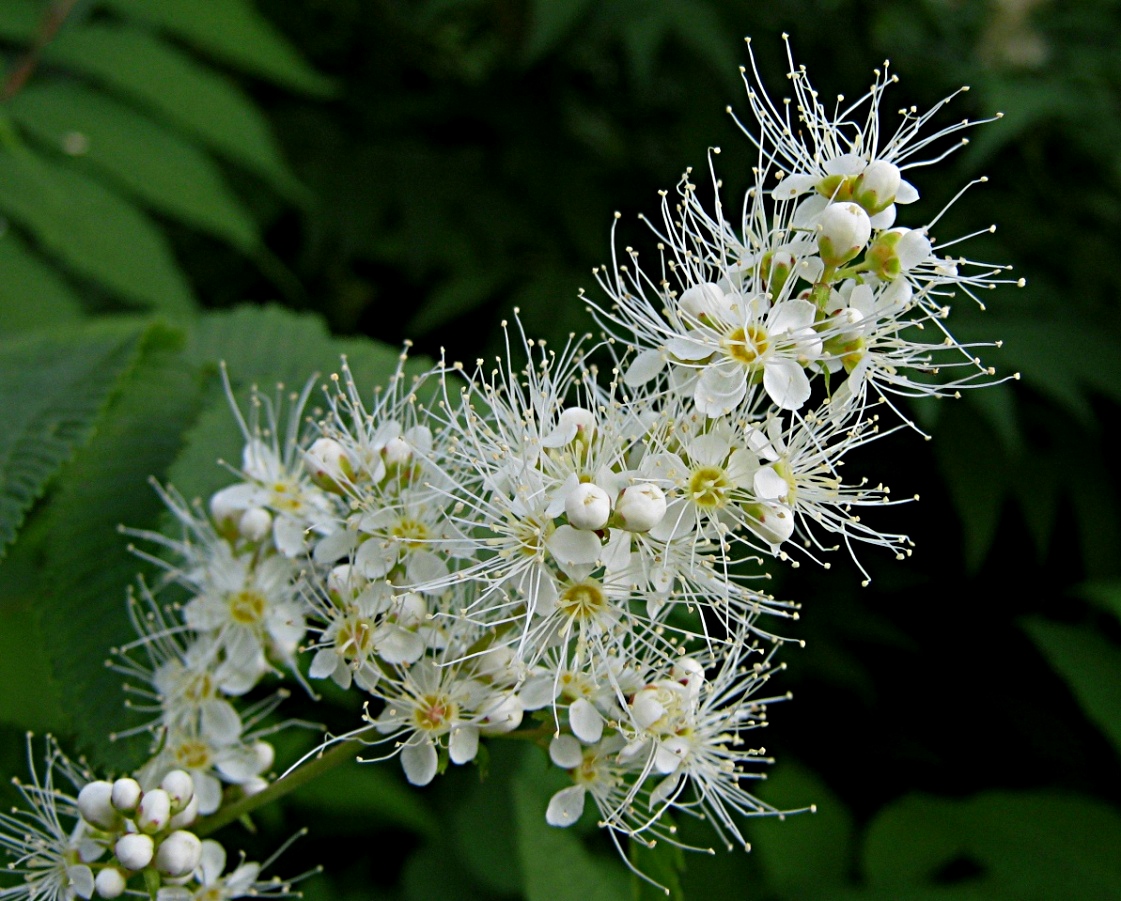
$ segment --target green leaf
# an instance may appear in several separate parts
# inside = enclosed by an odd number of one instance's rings
[[[3,427],[0,431],[0,558],[15,536],[27,512],[62,466],[90,435],[111,391],[136,356],[138,330],[103,327],[60,336],[29,336],[0,343],[0,409],[3,413]]]
[[[1121,755],[1121,649],[1087,626],[1075,626],[1049,621],[1040,617],[1031,617],[1020,621],[1023,627],[1054,669],[1065,681],[1089,719],[1094,722],[1111,741],[1116,751]]]
[[[95,181],[63,165],[57,165],[26,152],[15,153],[0,151],[0,209],[35,235],[39,243],[78,273],[99,282],[129,302],[179,315],[192,311],[195,299],[172,254],[163,234],[139,209]]]
[[[123,16],[153,25],[244,71],[309,94],[323,96],[332,93],[333,83],[310,67],[281,33],[246,0],[207,0],[206,4],[192,0],[103,0],[103,4]]]
[[[147,117],[108,96],[75,82],[47,81],[28,86],[11,100],[10,115],[37,139],[56,149],[66,149],[74,140],[80,140],[81,159],[110,177],[114,182],[150,208],[220,238],[247,252],[260,243],[256,224],[227,188],[217,167],[202,151]]]
[[[961,887],[985,887],[976,897],[1041,901],[1057,898],[1115,899],[1121,897],[1121,860],[1115,850],[1121,846],[1121,814],[1107,804],[1095,799],[1041,792],[990,792],[962,801],[910,794],[884,809],[869,826],[864,846],[863,869],[871,887],[890,890],[888,897],[912,898],[909,888],[939,879],[946,867],[963,858],[980,867],[980,875],[963,883]]]
[[[784,763],[774,769],[758,792],[768,803],[782,810],[803,809],[799,813],[781,818],[769,816],[752,819],[748,824],[753,853],[764,870],[769,885],[776,888],[796,889],[800,887],[813,887],[816,892],[847,884],[854,837],[853,818],[844,805],[814,773],[796,764]],[[803,810],[812,804],[816,806],[816,812]]]
[[[1084,583],[1076,588],[1076,592],[1094,603],[1101,609],[1112,614],[1121,622],[1121,581],[1097,581]]]
[[[317,777],[304,788],[299,789],[290,796],[292,803],[302,807],[315,809],[331,815],[356,815],[371,823],[388,823],[430,837],[440,832],[440,826],[417,792],[403,786],[386,767],[353,763],[338,768]]]
[[[83,310],[80,300],[62,278],[35,254],[11,228],[0,231],[0,335],[14,332],[72,324],[82,318]]]
[[[155,325],[145,335],[141,358],[102,418],[96,435],[61,476],[49,513],[52,538],[48,550],[50,594],[41,607],[42,627],[49,636],[53,674],[66,691],[66,708],[71,714],[77,739],[97,762],[108,767],[134,767],[140,748],[122,743],[107,745],[106,735],[130,723],[123,708],[122,677],[103,665],[110,649],[133,637],[126,611],[126,593],[141,566],[118,531],[120,523],[139,528],[155,528],[164,507],[148,483],[150,477],[162,478],[178,450],[184,428],[194,417],[198,392],[196,376],[181,358],[181,334]]]
[[[974,570],[981,565],[995,537],[1007,483],[1007,468],[1002,455],[996,451],[997,443],[986,422],[966,406],[958,403],[944,411],[938,430],[935,450],[955,507],[962,521],[963,550],[968,566]]]
[[[6,0],[0,4],[0,37],[15,42],[24,42],[30,39],[35,33],[42,17],[42,5],[31,0]]]
[[[629,881],[621,866],[607,859],[596,857],[585,848],[579,836],[571,830],[552,827],[544,819],[553,785],[546,777],[547,759],[542,755],[527,758],[526,765],[512,781],[511,788],[514,803],[515,823],[519,857],[525,882],[524,889],[526,901],[617,901],[629,895]]]
[[[549,52],[570,32],[577,22],[592,6],[592,0],[530,0],[530,27],[523,51],[523,57],[527,63],[532,63]]]
[[[0,722],[16,725],[23,729],[40,730],[57,730],[65,724],[65,716],[60,705],[58,690],[51,677],[46,658],[46,644],[35,615],[28,609],[0,610],[0,682],[5,688],[0,694]]]
[[[298,314],[275,307],[243,307],[230,311],[208,313],[198,319],[187,348],[188,360],[217,374],[219,362],[225,362],[242,409],[247,409],[248,387],[255,383],[271,395],[279,382],[298,392],[315,373],[323,374],[339,370],[340,354],[347,353],[356,382],[371,393],[375,384],[382,384],[397,365],[398,355],[388,347],[366,340],[341,341],[330,337],[321,318],[310,314]],[[202,413],[186,439],[184,450],[170,472],[170,479],[187,498],[204,497],[232,481],[228,472],[215,464],[219,458],[235,463],[241,459],[243,439],[225,396],[215,380]]]
[[[301,199],[305,193],[282,159],[265,117],[245,94],[229,80],[194,61],[190,56],[141,30],[120,25],[90,24],[64,31],[44,51],[44,60],[78,71],[152,111],[170,123],[187,132],[227,158],[257,174],[291,199]]]

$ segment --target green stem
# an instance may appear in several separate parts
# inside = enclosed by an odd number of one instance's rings
[[[359,739],[350,739],[321,754],[289,775],[272,783],[269,787],[260,792],[241,799],[196,822],[190,829],[200,838],[205,837],[259,808],[288,794],[320,775],[357,756],[357,752],[365,746]]]

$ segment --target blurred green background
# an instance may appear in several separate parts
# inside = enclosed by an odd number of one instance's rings
[[[223,484],[213,460],[238,449],[215,373],[225,358],[240,391],[252,382],[297,384],[347,351],[371,385],[392,364],[393,352],[362,337],[468,361],[497,349],[496,324],[518,304],[532,334],[554,339],[591,326],[576,293],[608,257],[612,211],[622,211],[621,241],[651,246],[636,218],[714,145],[729,197],[745,186],[754,155],[723,109],[745,110],[738,71],[748,34],[773,97],[784,93],[783,30],[823,97],[863,92],[885,57],[900,77],[885,106],[926,108],[964,84],[972,86],[938,122],[1006,113],[942,165],[913,173],[924,198],[906,222],[930,220],[968,179],[988,175],[939,221],[939,239],[1000,225],[961,248],[969,258],[1012,264],[1029,286],[993,292],[985,314],[963,297],[949,322],[958,336],[1006,342],[986,360],[1023,380],[912,411],[935,440],[904,433],[849,464],[921,503],[884,510],[876,522],[918,542],[906,564],[867,552],[870,588],[849,561],[780,573],[774,592],[805,604],[784,678],[796,698],[773,709],[765,747],[779,761],[758,794],[778,806],[818,805],[819,813],[751,824],[752,855],[636,857],[681,897],[776,899],[1099,899],[1121,897],[1121,493],[1114,451],[1103,436],[1121,406],[1121,336],[1116,273],[1121,216],[1121,15],[1115,0],[773,0],[767,4],[706,0],[0,0],[0,446],[0,545],[0,771],[23,772],[22,730],[52,730],[96,761],[121,768],[139,753],[133,745],[99,746],[97,736],[126,724],[116,677],[101,666],[109,645],[128,639],[123,597],[137,567],[114,527],[158,525],[159,508],[144,479],[171,477],[191,497]],[[224,835],[228,847],[263,856],[306,822],[313,827],[273,868],[284,877],[326,865],[302,885],[309,899],[580,899],[658,896],[627,879],[600,836],[548,829],[543,760],[496,747],[485,782],[472,766],[423,791],[407,791],[394,765],[343,769]],[[316,708],[297,698],[293,714],[345,730],[358,714],[344,698]],[[312,745],[315,731],[285,732],[283,754]]]

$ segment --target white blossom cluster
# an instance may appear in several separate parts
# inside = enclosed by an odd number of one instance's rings
[[[746,846],[742,818],[775,811],[748,790],[767,758],[748,733],[765,725],[780,625],[799,609],[758,589],[766,560],[800,555],[825,564],[828,553],[861,541],[906,556],[910,541],[865,520],[864,508],[892,504],[888,489],[873,477],[846,480],[841,471],[847,453],[910,425],[891,396],[945,395],[998,380],[945,326],[951,297],[994,288],[1004,270],[951,256],[927,224],[897,225],[899,211],[919,197],[910,172],[944,157],[940,144],[972,122],[921,135],[932,114],[906,110],[890,135],[880,119],[887,67],[865,96],[830,113],[791,61],[792,100],[776,106],[753,69],[745,78],[754,122],[742,128],[759,149],[754,181],[734,222],[726,217],[716,174],[710,212],[687,171],[674,197],[664,193],[654,267],[643,266],[630,246],[594,272],[609,301],[589,302],[606,335],[551,348],[506,325],[506,355],[468,367],[444,362],[416,375],[404,354],[390,382],[366,398],[344,362],[319,415],[304,418],[313,383],[289,399],[254,394],[248,416],[236,412],[245,443],[236,481],[198,505],[159,489],[181,527],[178,538],[139,532],[166,576],[155,594],[143,585],[131,604],[138,635],[114,660],[157,740],[151,761],[132,779],[87,784],[76,801],[76,828],[42,837],[56,852],[49,876],[39,872],[40,855],[4,837],[30,881],[55,880],[42,897],[103,896],[148,865],[188,887],[159,889],[166,901],[192,897],[190,886],[226,885],[224,898],[263,891],[254,871],[221,877],[220,846],[184,839],[194,856],[165,873],[159,856],[182,831],[149,830],[138,807],[116,803],[120,783],[143,799],[170,793],[167,780],[190,782],[193,809],[204,815],[264,788],[274,758],[261,724],[280,698],[242,702],[270,673],[331,682],[366,697],[364,721],[329,743],[356,738],[400,759],[408,782],[425,786],[449,765],[473,762],[482,742],[513,733],[536,743],[571,780],[541,812],[552,826],[571,826],[590,807],[613,841],[678,842],[672,822],[683,814],[704,819],[725,846]],[[92,850],[116,860],[92,876]],[[186,596],[175,606],[159,600],[164,590]]]

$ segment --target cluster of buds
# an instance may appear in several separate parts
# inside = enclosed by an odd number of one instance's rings
[[[94,892],[100,898],[115,898],[124,893],[131,878],[139,873],[143,878],[145,887],[151,895],[166,881],[172,884],[189,878],[201,863],[202,842],[189,828],[198,816],[198,805],[193,778],[184,770],[172,770],[164,776],[158,787],[144,791],[137,780],[127,777],[114,781],[94,780],[82,787],[77,796],[77,808],[85,825],[88,840],[111,851],[112,859],[99,864],[93,882]]]

